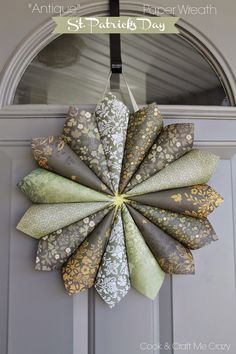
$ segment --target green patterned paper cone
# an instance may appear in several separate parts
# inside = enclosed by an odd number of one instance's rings
[[[19,189],[26,194],[29,199],[35,203],[69,203],[73,202],[74,203],[87,202],[108,201],[112,198],[102,193],[93,190],[77,183],[69,180],[54,173],[43,169],[36,169],[28,175],[21,180],[18,184]]]
[[[131,284],[135,289],[144,295],[151,299],[154,299],[158,293],[162,284],[164,280],[165,274],[162,270],[149,249],[144,240],[142,235],[138,229],[126,207],[124,207],[122,211],[122,215],[124,224],[125,236],[127,253]]]
[[[21,219],[16,228],[28,235],[38,239],[51,233],[57,230],[69,225],[101,210],[108,207],[112,203],[100,202],[94,202],[90,203],[73,203],[51,204],[32,205],[26,212]]]
[[[126,194],[129,195],[136,195],[149,193],[163,190],[168,189],[190,186],[197,184],[203,184],[208,182],[211,177],[214,170],[219,159],[218,156],[206,151],[196,150],[192,150],[169,165],[165,168],[148,179],[135,187]]]

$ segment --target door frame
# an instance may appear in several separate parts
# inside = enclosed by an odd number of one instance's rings
[[[7,151],[8,147],[26,147],[30,149],[30,141],[33,137],[28,135],[25,125],[33,126],[39,137],[42,125],[47,121],[53,132],[56,127],[62,127],[69,106],[59,105],[12,105],[16,90],[22,76],[28,66],[37,54],[49,43],[59,36],[52,33],[55,24],[49,19],[21,42],[13,53],[1,75],[0,84],[0,149],[7,152],[4,158],[8,158]],[[233,157],[236,153],[236,107],[159,105],[166,124],[186,121],[194,123],[196,127],[196,133],[195,146],[217,153],[222,159],[230,159],[236,172],[236,161]],[[236,105],[236,82],[235,77],[225,58],[208,38],[187,22],[180,20],[178,25],[181,35],[206,57],[221,78],[222,83],[228,95],[232,106]],[[73,298],[73,309],[74,353],[93,354],[95,337],[93,326],[95,308],[93,292],[87,292]],[[0,353],[8,354],[7,342],[9,306],[8,302],[9,294],[9,268],[10,236],[11,222],[8,213],[11,206],[7,205],[3,219],[6,228],[5,232],[6,238],[0,238],[0,251],[5,250],[1,253],[0,262],[0,276],[1,280],[0,295],[0,308],[1,312],[0,325]],[[161,316],[161,323],[165,323],[165,333],[159,328],[163,341],[173,342],[173,332],[178,320],[172,323],[173,309],[173,294],[175,290],[172,279],[168,278],[165,287],[164,292],[160,294],[161,307],[159,312],[157,304],[153,305],[155,324]],[[103,1],[98,4],[83,5],[80,9],[80,16],[90,16],[95,15],[104,16],[108,14],[107,1]],[[121,15],[142,14],[142,5],[127,1],[123,1]],[[236,231],[236,215],[234,215],[234,227]],[[82,109],[91,108],[91,106],[80,106]],[[236,191],[236,182],[233,189]],[[9,164],[11,163],[9,155]],[[236,209],[236,200],[234,204]]]

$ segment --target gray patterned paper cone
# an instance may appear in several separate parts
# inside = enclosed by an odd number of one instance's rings
[[[142,162],[150,148],[153,144],[156,138],[161,131],[163,126],[163,120],[157,105],[154,103],[146,106],[134,113],[130,115],[127,133],[121,176],[119,189],[120,193],[122,193],[140,164]]]
[[[121,301],[124,296],[129,292],[130,286],[129,272],[126,251],[124,235],[123,224],[120,209],[116,216],[109,240],[96,278],[95,287],[98,292],[102,298],[110,307],[114,307],[117,303]]]
[[[47,138],[37,138],[32,140],[32,149],[35,159],[39,165],[41,167],[55,172],[62,176],[66,177],[81,184],[89,187],[93,189],[111,194],[110,190],[108,188],[92,171],[78,156],[66,143],[61,137],[51,136]]]
[[[128,108],[111,93],[108,93],[96,108],[95,113],[97,118],[98,126],[105,154],[107,161],[109,172],[113,186],[113,189],[116,193],[118,190],[121,170],[127,129],[129,114]]]
[[[223,202],[223,198],[213,188],[208,185],[204,184],[200,184],[198,185],[194,185],[190,187],[175,188],[173,189],[156,192],[129,197],[133,201],[150,206],[157,207],[163,209],[169,210],[177,213],[191,216],[195,218],[205,218],[211,213]]]
[[[36,261],[35,270],[50,271],[55,269],[59,269],[74,252],[84,240],[94,229],[103,218],[108,213],[109,209],[104,209],[94,214],[90,215],[83,219],[77,222],[56,231],[50,234],[43,237],[39,240]]]
[[[64,282],[65,288],[69,295],[75,294],[81,291],[91,288],[94,284],[97,272],[111,232],[112,225],[114,218],[114,209],[108,213],[98,225],[73,254],[65,264],[62,269],[62,274]]]
[[[152,207],[145,205],[136,204],[132,204],[132,206],[153,223],[159,227],[165,232],[181,243],[186,247],[190,249],[198,249],[207,245],[214,241],[218,240],[214,230],[208,219],[204,218],[196,218],[175,213],[162,209]]]
[[[129,211],[142,235],[149,247],[152,253],[155,257],[163,271],[170,274],[194,274],[195,269],[194,264],[193,256],[189,249],[185,247],[180,243],[165,233],[132,207],[128,206]]]
[[[101,180],[112,191],[112,184],[107,165],[107,161],[104,152],[103,146],[101,142],[100,132],[99,134],[96,118],[95,115],[90,112],[83,110],[79,111],[76,107],[70,107],[69,109],[68,116],[65,123],[63,133],[63,138],[65,138],[68,144],[71,148],[79,157]]]

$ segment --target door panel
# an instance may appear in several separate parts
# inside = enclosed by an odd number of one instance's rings
[[[114,310],[107,307],[103,304],[101,300],[96,293],[95,300],[95,353],[98,354],[110,353],[114,354],[127,353],[139,353],[143,343],[159,343],[159,319],[158,298],[153,302],[136,292],[133,288],[129,293],[121,303]]]
[[[203,349],[206,343],[209,352],[222,352],[214,346],[217,344],[231,344],[230,353],[236,353],[235,337],[236,319],[235,315],[236,311],[235,298],[235,259],[234,230],[233,199],[232,182],[236,180],[234,174],[234,180],[232,180],[232,162],[229,160],[221,160],[210,183],[224,198],[224,203],[209,217],[219,238],[219,240],[209,246],[194,252],[194,256],[196,264],[196,272],[195,276],[178,277],[173,277],[173,321],[174,341],[177,343],[191,343],[190,349],[187,352],[191,354]]]

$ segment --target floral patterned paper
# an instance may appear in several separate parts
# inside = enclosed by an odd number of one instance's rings
[[[118,191],[124,148],[125,141],[128,122],[129,112],[126,106],[120,101],[111,93],[108,93],[105,97],[96,108],[95,112],[97,119],[99,131],[101,136],[101,140],[103,145],[105,154],[107,159],[108,168],[113,186],[113,190],[116,192]]]
[[[142,235],[138,229],[126,207],[124,207],[122,211],[125,231],[126,245],[128,257],[129,270],[130,274],[131,283],[134,288],[141,293],[151,299],[155,298],[164,280],[165,274],[162,270],[149,249],[144,240]]]
[[[156,141],[150,149],[149,152],[132,178],[125,191],[126,192],[131,189],[138,184],[152,176],[177,159],[192,149],[193,141],[194,124],[182,123],[180,124],[172,124],[165,127],[162,131],[158,137]]]
[[[198,184],[202,184],[207,183],[211,176],[215,168],[219,158],[215,155],[209,152],[198,150],[192,150],[169,165],[165,168],[143,182],[136,186],[127,193],[127,195],[134,195],[145,194],[149,193],[163,190],[168,189],[179,188],[193,185]]]
[[[71,149],[67,143],[60,137],[51,136],[44,138],[36,138],[32,140],[32,149],[35,159],[39,165],[41,167],[55,172],[62,176],[66,177],[72,180],[89,187],[102,192],[111,193],[107,187],[75,153]]]
[[[181,243],[186,247],[190,249],[197,249],[205,246],[218,239],[212,226],[209,221],[205,218],[198,219],[196,218],[175,213],[169,211],[135,203],[131,205],[136,209],[143,215],[169,235],[171,236]]]
[[[105,158],[104,150],[99,132],[95,115],[90,112],[83,110],[79,111],[76,107],[70,107],[63,131],[63,137],[71,148],[90,169],[108,186],[111,191],[113,189],[112,184],[107,165],[106,156]]]
[[[154,142],[156,138],[162,129],[163,125],[163,120],[159,110],[156,104],[153,103],[130,115],[127,133],[123,163],[119,190],[121,194],[122,193],[136,170],[145,157],[146,154]]]
[[[197,218],[205,218],[211,213],[223,202],[223,198],[211,187],[205,184],[201,185],[200,184],[189,187],[186,187],[173,189],[130,197],[130,199],[139,203],[164,209],[172,211],[178,213],[191,216]]]
[[[65,178],[48,171],[41,169],[36,169],[28,175],[22,179],[18,185],[19,189],[26,194],[31,201],[35,203],[58,203],[81,202],[102,201],[107,202],[111,201],[111,197],[105,194],[100,193],[89,188],[69,180]]]
[[[109,209],[104,209],[94,214],[90,215],[83,219],[43,237],[39,240],[36,261],[35,269],[38,270],[49,271],[60,268],[79,246],[84,240],[94,229],[103,218],[108,213]]]
[[[195,269],[193,257],[189,249],[186,248],[181,244],[162,231],[161,229],[157,227],[141,214],[134,209],[130,206],[127,206],[134,220],[145,240],[159,264],[162,269],[165,273],[174,274],[193,274]]]
[[[116,216],[110,238],[107,245],[105,253],[102,260],[100,268],[96,278],[95,288],[106,303],[111,307],[113,307],[126,295],[130,288],[129,270],[128,267],[125,243],[123,225],[121,214],[121,211],[119,210]]]
[[[114,211],[110,211],[104,218],[89,236],[85,240],[79,248],[75,252],[62,268],[62,273],[65,287],[69,295],[75,294],[81,291],[89,288],[93,286],[95,281],[96,275],[111,231],[114,215]]]
[[[71,203],[49,204],[35,204],[30,207],[23,216],[17,226],[17,229],[32,237],[36,238],[40,238],[73,223],[82,219],[98,211],[108,207],[112,203],[108,202],[92,202],[90,203]]]

